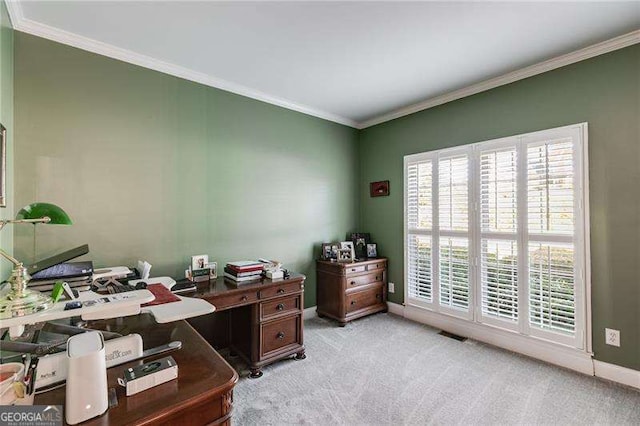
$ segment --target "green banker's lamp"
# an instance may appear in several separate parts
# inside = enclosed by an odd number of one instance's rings
[[[39,292],[27,289],[27,284],[31,278],[24,264],[13,257],[0,248],[0,254],[15,265],[8,281],[11,287],[8,293],[0,297],[0,319],[4,319],[28,315],[51,307],[53,303],[52,299],[43,295]],[[7,224],[51,224],[71,225],[72,221],[63,209],[53,204],[45,203],[33,203],[22,208],[13,220],[0,220],[0,230]]]

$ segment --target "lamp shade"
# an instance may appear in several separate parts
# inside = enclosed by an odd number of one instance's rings
[[[71,225],[72,223],[71,219],[63,209],[53,204],[47,203],[33,203],[24,207],[17,213],[16,220],[29,219],[39,219],[44,217],[48,217],[52,220],[47,224],[54,224]]]

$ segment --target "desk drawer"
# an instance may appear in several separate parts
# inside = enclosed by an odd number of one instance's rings
[[[259,294],[260,299],[266,299],[277,296],[280,296],[293,293],[302,290],[302,283],[289,283],[287,284],[279,285],[275,285],[271,287],[261,290]]]
[[[301,329],[301,314],[296,316],[284,318],[261,325],[261,353],[262,357],[267,356],[274,352],[291,345],[300,343]]]
[[[367,265],[367,271],[379,270],[383,270],[385,267],[385,262],[383,261],[378,261],[380,262],[372,263]]]
[[[381,285],[368,289],[348,294],[346,298],[346,309],[348,313],[354,312],[365,308],[379,304],[383,302],[383,286]]]
[[[295,311],[301,311],[301,297],[299,296],[282,297],[268,302],[260,302],[260,314],[262,319],[268,319],[284,313]]]
[[[239,292],[239,293],[214,298],[209,300],[216,308],[217,311],[225,309],[225,308],[241,306],[255,302],[258,300],[258,295],[256,291],[248,291],[243,293]]]
[[[344,271],[347,276],[354,274],[360,273],[366,271],[366,265],[345,265]]]
[[[350,277],[346,277],[347,289],[369,284],[375,282],[381,282],[383,279],[383,270],[378,272],[370,273],[368,274]]]

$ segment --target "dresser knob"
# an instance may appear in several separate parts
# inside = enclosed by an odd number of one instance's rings
[[[381,295],[380,294],[376,294],[376,299],[380,299],[381,297]]]
[[[241,297],[241,301],[247,301],[248,299],[248,298],[246,295]]]
[[[277,292],[278,294],[282,294],[286,292],[285,291],[284,289],[278,289]]]
[[[354,268],[352,268],[351,271],[354,272],[357,270]]]
[[[352,302],[349,304],[354,305],[356,304],[356,301],[350,301]]]
[[[276,308],[278,311],[282,311],[284,308],[284,304],[280,303],[281,304],[278,304]]]
[[[276,337],[278,338],[276,339],[283,339],[285,337],[285,333],[283,332],[279,332]]]
[[[377,276],[375,277],[376,281],[379,281],[381,279],[379,278],[381,277]]]
[[[350,283],[351,285],[355,285],[355,281],[351,281]]]

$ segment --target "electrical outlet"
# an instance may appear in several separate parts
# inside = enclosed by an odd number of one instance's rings
[[[605,343],[608,345],[617,346],[615,347],[620,347],[620,332],[621,331],[612,329],[606,328],[605,329]]]
[[[389,282],[388,285],[388,292],[390,293],[394,293],[395,291],[395,284],[393,282]]]

